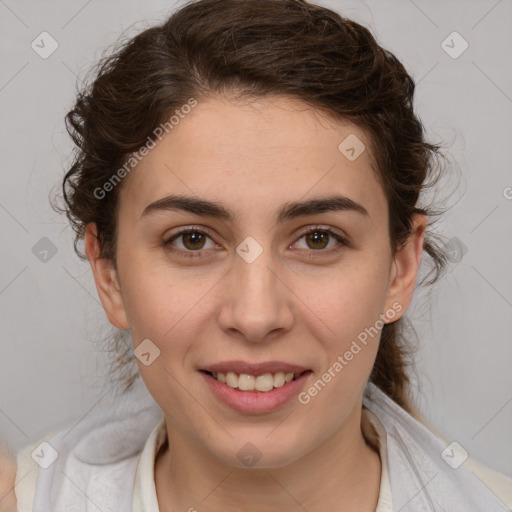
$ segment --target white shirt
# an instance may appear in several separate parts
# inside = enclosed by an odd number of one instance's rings
[[[145,445],[138,463],[135,479],[133,494],[132,512],[159,512],[154,475],[155,460],[159,450],[167,438],[165,418],[163,418],[152,431]],[[383,426],[375,415],[363,406],[361,423],[364,436],[370,444],[377,447],[381,460],[382,471],[378,504],[375,512],[393,512],[387,458],[385,432]]]

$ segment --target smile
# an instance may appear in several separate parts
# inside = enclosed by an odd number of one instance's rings
[[[292,372],[286,372],[267,373],[256,376],[244,373],[240,374],[240,375],[234,372],[229,372],[225,373],[221,372],[213,372],[209,374],[218,381],[234,389],[238,389],[241,391],[250,391],[267,392],[283,386],[287,383],[292,381],[299,377],[303,372],[295,374]]]
[[[307,380],[314,374],[311,370],[300,367],[287,365],[279,365],[281,369],[267,365],[238,365],[238,372],[229,370],[222,364],[222,369],[213,367],[207,370],[203,369],[198,372],[206,382],[213,399],[226,406],[239,412],[250,414],[261,414],[273,411],[288,403],[301,392],[305,386]]]

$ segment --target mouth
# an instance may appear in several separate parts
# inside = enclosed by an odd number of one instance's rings
[[[223,372],[217,371],[199,370],[215,380],[233,389],[245,392],[253,392],[266,393],[278,388],[280,388],[293,381],[295,381],[305,374],[311,373],[311,370],[305,370],[297,372],[289,372],[281,371],[264,373],[257,375],[246,373],[239,373],[232,371]]]
[[[313,373],[311,369],[282,362],[271,362],[256,364],[252,364],[240,361],[232,361],[213,365],[207,368],[200,369],[198,373],[202,376],[209,390],[217,400],[232,409],[245,414],[265,414],[279,409],[287,403],[293,403],[292,399],[297,396],[306,385]]]
[[[216,363],[202,368],[199,370],[208,375],[216,381],[230,388],[241,391],[254,392],[269,392],[276,388],[280,388],[298,379],[304,374],[311,371],[309,367],[276,360],[256,363],[242,360],[233,360]]]

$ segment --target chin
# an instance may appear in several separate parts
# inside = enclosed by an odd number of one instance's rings
[[[212,446],[212,454],[220,459],[227,465],[239,468],[254,469],[269,469],[283,467],[293,463],[301,454],[304,449],[304,442],[297,439],[296,441],[285,435],[286,443],[283,443],[283,439],[269,439],[269,430],[265,430],[256,435],[247,433],[246,435],[240,434],[228,439],[224,451],[218,452],[219,445]]]

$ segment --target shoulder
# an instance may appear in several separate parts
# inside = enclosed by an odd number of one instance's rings
[[[27,445],[18,452],[16,459],[17,465],[15,494],[18,508],[18,512],[31,512],[33,508],[34,496],[38,474],[39,467],[31,456],[43,441],[46,441],[51,437],[49,436],[40,441]],[[0,512],[4,511],[0,507]]]
[[[479,461],[469,456],[464,465],[473,472],[498,498],[512,510],[512,478],[485,465]]]
[[[32,512],[32,510],[67,510],[86,511],[93,501],[99,509],[120,512],[130,512],[136,473],[142,450],[154,425],[150,425],[144,438],[134,439],[133,433],[124,431],[94,432],[95,435],[82,437],[71,444],[63,431],[54,436],[28,446],[20,451],[17,458],[18,466],[15,491],[19,512]],[[113,439],[114,432],[118,438]]]
[[[389,464],[390,478],[394,504],[403,505],[403,511],[415,510],[419,508],[418,501],[426,507],[432,507],[432,503],[438,505],[441,509],[459,507],[469,512],[487,510],[512,512],[512,479],[505,475],[486,466],[468,455],[465,450],[457,451],[456,447],[429,424],[414,417],[402,408],[375,386],[371,384],[367,390],[363,403],[375,414],[375,421],[380,423],[382,433],[381,437],[386,441]],[[429,482],[428,489],[424,482]]]
[[[16,500],[14,490],[16,475],[16,465],[15,461],[8,452],[1,444],[0,446],[0,512],[16,512]]]
[[[464,467],[472,473],[501,501],[512,511],[512,478],[484,464],[474,457],[467,455],[467,459],[463,463]],[[428,429],[437,437],[444,440],[444,436],[422,415],[416,411],[414,418]]]
[[[110,397],[100,399],[102,403],[93,414],[87,415],[67,428],[56,432],[22,449],[17,456],[18,467],[15,490],[19,512],[28,512],[34,510],[88,510],[91,501],[102,510],[131,511],[131,506],[134,478],[141,453],[155,425],[161,420],[163,413],[141,383],[131,391],[123,395],[112,393]]]
[[[35,510],[88,510],[88,502],[93,501],[102,510],[115,510],[119,512],[128,512],[135,472],[140,454],[140,447],[127,451],[123,445],[129,436],[120,436],[118,445],[109,453],[112,441],[105,436],[103,443],[98,436],[94,439],[96,446],[92,446],[87,436],[70,446],[62,442],[64,431],[24,447],[18,454],[15,493],[18,507],[17,512],[31,512]],[[102,454],[101,458],[93,452],[93,448],[99,448]]]
[[[489,467],[473,457],[468,456],[463,465],[468,469],[487,487],[509,508],[512,509],[512,478],[504,474]],[[420,423],[430,430],[436,436],[441,439],[444,439],[443,435],[418,411],[415,409],[412,416]]]

